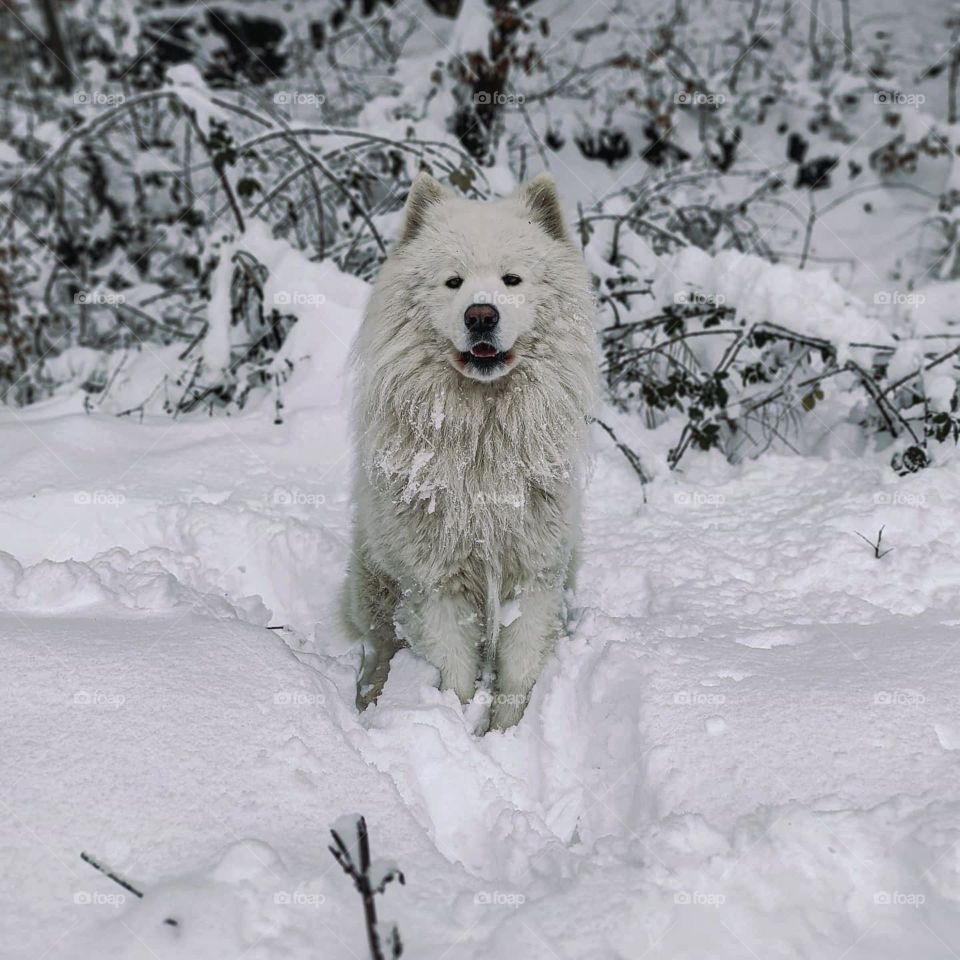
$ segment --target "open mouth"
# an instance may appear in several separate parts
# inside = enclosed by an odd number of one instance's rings
[[[504,364],[509,363],[512,358],[510,351],[499,351],[494,345],[484,342],[480,342],[472,345],[468,351],[459,352],[459,359],[464,366],[469,366],[480,372],[492,371]]]

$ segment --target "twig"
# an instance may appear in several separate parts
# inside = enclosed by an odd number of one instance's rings
[[[842,26],[845,55],[844,64],[844,69],[848,71],[852,69],[853,61],[853,33],[850,12],[850,0],[840,0],[842,17]]]
[[[138,899],[144,899],[144,894],[127,881],[85,852],[80,852],[81,859],[126,890],[134,894]],[[167,916],[162,922],[166,926],[179,927],[179,921],[172,917]]]
[[[805,267],[810,253],[813,231],[815,226],[817,216],[814,192],[811,189],[808,196],[809,207],[805,230],[802,252],[798,268],[802,271]]]
[[[602,428],[608,435],[630,464],[639,477],[641,484],[645,486],[651,479],[647,474],[643,467],[642,462],[638,454],[619,439],[614,431],[608,424],[596,417],[592,417],[591,420]],[[646,495],[644,490],[644,502],[646,502]]]
[[[809,9],[810,17],[809,21],[808,42],[811,56],[815,69],[815,76],[819,77],[821,74],[821,63],[822,61],[820,51],[817,45],[818,19],[818,11],[819,0],[811,0],[811,4]]]
[[[374,882],[370,875],[371,865],[367,827],[364,816],[359,816],[356,821],[358,862],[354,861],[350,850],[335,829],[330,830],[334,844],[327,847],[345,872],[353,881],[363,900],[364,914],[371,960],[388,960],[380,940],[375,899],[375,895],[383,892],[387,884],[395,879],[402,885],[406,882],[403,873],[395,867],[387,868],[382,876]],[[402,953],[402,945],[397,928],[394,924],[389,933],[390,960],[398,960]]]
[[[958,106],[957,87],[960,76],[960,44],[955,30],[953,41],[953,47],[950,59],[948,73],[948,123],[952,125],[958,121]]]
[[[890,414],[896,417],[904,426],[910,434],[915,443],[920,443],[919,439],[913,428],[894,405],[887,401],[874,380],[855,361],[847,361],[845,368],[857,374],[865,389],[874,401],[885,421],[892,436],[896,437],[897,433]]]
[[[224,168],[224,164],[215,159],[209,145],[208,139],[202,130],[196,116],[196,111],[184,104],[183,109],[201,145],[210,156],[214,172],[220,182],[236,221],[238,229],[241,234],[245,232],[244,220],[237,200]]]
[[[878,396],[885,397],[910,381],[921,375],[925,372],[939,365],[954,356],[960,353],[960,346],[937,357],[923,367],[913,372],[902,377],[882,390]]]
[[[625,365],[639,359],[648,354],[660,351],[688,339],[707,336],[742,334],[740,328],[718,328],[706,330],[691,331],[665,341],[660,342],[647,347],[627,351],[620,355],[616,364],[608,364],[604,369],[604,373],[611,374],[617,372]]]
[[[81,852],[80,856],[82,860],[123,888],[142,900],[144,894],[127,881],[85,852]]]
[[[894,547],[884,551],[881,550],[882,537],[885,526],[881,526],[879,530],[877,539],[875,543],[860,533],[855,531],[856,535],[865,541],[874,551],[874,555],[877,560],[881,559],[895,549]]]

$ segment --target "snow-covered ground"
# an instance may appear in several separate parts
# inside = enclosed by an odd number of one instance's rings
[[[884,455],[849,449],[836,430],[810,457],[769,455],[734,468],[715,455],[693,455],[642,490],[627,462],[598,430],[588,499],[582,567],[568,638],[549,663],[518,728],[475,737],[475,712],[436,690],[435,670],[408,651],[399,655],[381,702],[361,717],[354,708],[355,654],[340,635],[332,612],[348,551],[347,441],[342,370],[348,338],[367,294],[363,283],[330,275],[326,300],[295,333],[312,354],[286,389],[284,424],[274,425],[272,403],[235,418],[144,422],[80,413],[74,400],[0,412],[0,656],[5,695],[0,704],[0,955],[6,958],[365,958],[361,902],[327,850],[330,825],[346,812],[366,815],[375,855],[398,861],[408,883],[387,888],[380,916],[397,921],[410,958],[850,958],[954,958],[960,949],[960,655],[960,466],[953,462],[898,480]],[[604,415],[640,453],[667,449],[669,440],[609,411]],[[83,850],[146,892],[141,901],[80,861]],[[877,560],[867,543],[883,525],[886,555]]]

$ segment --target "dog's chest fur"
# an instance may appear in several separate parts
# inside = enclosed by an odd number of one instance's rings
[[[510,388],[491,395],[452,381],[431,397],[402,398],[366,437],[365,449],[366,496],[362,498],[362,521],[372,553],[385,567],[401,570],[421,587],[431,587],[452,578],[468,581],[481,595],[491,571],[505,587],[537,580],[562,580],[570,551],[569,530],[577,499],[573,457],[583,426],[582,417],[551,404],[535,382],[518,377]]]

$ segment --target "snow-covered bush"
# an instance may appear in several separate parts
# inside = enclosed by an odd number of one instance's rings
[[[424,167],[471,197],[504,191],[539,167],[552,168],[577,206],[576,230],[596,279],[607,382],[616,404],[640,409],[651,427],[679,417],[680,433],[670,459],[675,466],[689,448],[720,449],[733,458],[798,441],[806,425],[843,416],[869,435],[893,440],[898,470],[929,463],[933,444],[957,439],[957,402],[949,317],[922,318],[903,301],[927,275],[949,281],[960,274],[956,121],[960,49],[955,20],[919,75],[897,37],[853,20],[848,3],[810,8],[764,0],[748,3],[684,0],[657,6],[618,2],[579,12],[546,0],[432,0],[415,8],[384,2],[311,4],[257,15],[233,5],[172,15],[160,5],[84,3],[26,8],[5,24],[21,50],[0,114],[0,312],[0,398],[22,406],[62,389],[81,389],[88,409],[179,415],[241,408],[253,393],[273,392],[277,405],[296,359],[284,345],[321,290],[280,290],[271,273],[286,256],[302,257],[301,268],[326,260],[365,280],[375,275],[411,178]],[[895,196],[921,203],[916,252],[891,258],[887,273],[848,295],[835,279],[870,254],[844,236],[830,246],[840,216],[863,225]],[[945,119],[924,109],[919,83],[938,84],[949,100]],[[771,291],[809,306],[805,320]]]
[[[40,398],[59,385],[50,360],[73,348],[116,355],[152,344],[183,348],[164,376],[162,409],[176,415],[210,404],[241,405],[251,386],[279,380],[270,363],[296,316],[262,303],[263,265],[249,240],[251,224],[269,224],[269,235],[361,277],[370,278],[384,253],[383,218],[399,209],[412,176],[424,166],[449,179],[462,165],[463,157],[453,145],[330,126],[322,120],[299,121],[283,114],[284,97],[242,96],[210,90],[191,66],[174,68],[163,87],[126,97],[119,94],[93,116],[71,124],[65,134],[50,120],[36,127],[25,114],[7,136],[15,156],[34,161],[25,174],[8,166],[9,215],[5,222],[5,286],[10,288],[8,321],[0,342],[0,392],[8,402],[25,403]],[[83,386],[92,401],[109,389],[114,363],[86,365]],[[223,337],[220,327],[237,328],[228,354],[211,367],[209,340]]]
[[[718,4],[693,1],[674,5],[657,21],[624,5],[617,10],[623,30],[585,28],[571,32],[546,70],[552,80],[550,103],[530,95],[526,123],[545,130],[544,141],[554,149],[571,133],[582,155],[628,173],[643,159],[641,179],[612,176],[615,188],[578,216],[580,238],[597,280],[605,374],[612,398],[622,409],[637,409],[650,427],[679,416],[682,427],[667,459],[675,467],[689,448],[718,449],[734,459],[773,447],[800,446],[840,419],[855,423],[863,436],[891,446],[892,464],[903,472],[931,463],[938,442],[957,441],[955,343],[948,311],[939,309],[935,324],[917,308],[929,298],[914,291],[929,275],[953,279],[957,260],[955,129],[920,109],[927,98],[897,76],[907,67],[904,52],[880,31],[857,49],[847,3],[834,29],[816,9],[796,8],[793,20],[779,4],[749,3],[737,28],[717,34]],[[819,264],[839,272],[842,261],[816,257],[817,240],[825,235],[856,264],[861,250],[836,233],[837,216],[866,221],[895,195],[928,204],[925,239],[912,266],[905,250],[883,277],[868,263],[868,282],[853,296],[833,282]],[[585,99],[593,109],[563,111],[557,100]],[[644,57],[636,56],[636,37],[647,40]],[[556,116],[581,125],[564,131]],[[940,60],[954,63],[948,48]]]
[[[960,440],[956,358],[960,353],[954,334],[925,335],[908,325],[894,331],[822,271],[804,272],[729,248],[712,255],[693,246],[679,247],[674,255],[659,254],[629,226],[629,218],[598,215],[586,219],[581,228],[588,238],[587,253],[599,281],[603,371],[612,400],[624,410],[638,410],[651,428],[679,413],[684,426],[667,459],[674,468],[689,448],[719,449],[732,460],[754,455],[774,445],[794,449],[806,420],[814,421],[814,434],[829,425],[820,415],[828,392],[845,398],[845,414],[866,436],[896,441],[891,459],[898,472],[914,472],[932,462],[931,444]]]

